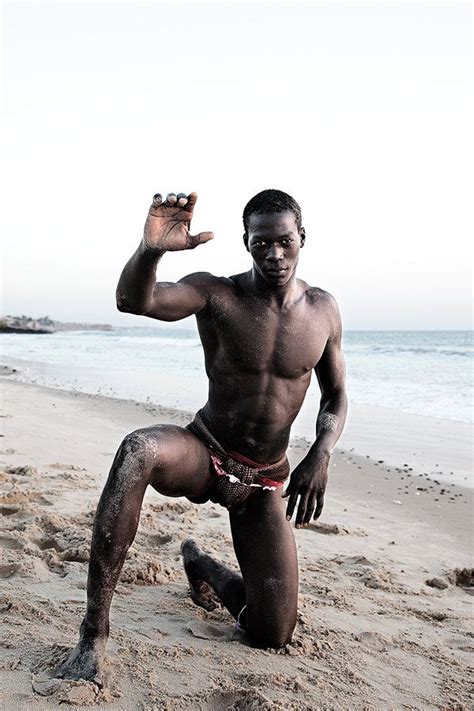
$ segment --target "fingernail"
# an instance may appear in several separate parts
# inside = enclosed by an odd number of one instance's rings
[[[287,515],[286,518],[287,521],[290,521],[291,519],[291,517]]]

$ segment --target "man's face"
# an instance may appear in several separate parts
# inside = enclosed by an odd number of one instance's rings
[[[304,229],[298,230],[294,214],[290,211],[262,214],[251,214],[249,221],[247,234],[243,237],[247,248],[253,258],[255,268],[269,286],[278,287],[287,283],[295,272],[298,261],[300,248],[304,245]]]

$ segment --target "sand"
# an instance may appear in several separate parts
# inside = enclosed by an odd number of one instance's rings
[[[105,709],[322,709],[471,709],[470,668],[474,642],[469,623],[472,612],[472,491],[445,480],[435,481],[403,460],[396,468],[369,450],[363,457],[342,449],[333,456],[325,508],[320,522],[296,533],[301,573],[298,622],[292,645],[278,652],[251,649],[225,610],[205,611],[191,604],[179,552],[180,541],[191,534],[210,553],[235,567],[226,510],[216,505],[195,506],[185,499],[167,499],[151,491],[147,493],[136,540],[130,550],[112,607],[112,630],[107,652],[107,687],[101,691],[89,683],[51,680],[47,671],[73,647],[84,608],[87,565],[93,513],[114,454],[125,433],[156,422],[188,423],[190,413],[126,401],[25,385],[2,378],[3,400],[0,483],[2,578],[0,609],[2,623],[1,708],[7,710],[101,707]],[[289,455],[294,466],[304,454],[309,443],[293,439]],[[415,432],[409,446],[416,455],[418,443]],[[454,451],[449,463],[455,474],[458,469]]]

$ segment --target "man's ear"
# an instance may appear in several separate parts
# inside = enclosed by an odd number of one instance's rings
[[[305,229],[303,226],[300,231],[300,246],[301,248],[304,246],[306,237]]]
[[[243,234],[243,239],[246,250],[249,251],[249,248],[248,243],[249,241],[248,234],[246,233]]]

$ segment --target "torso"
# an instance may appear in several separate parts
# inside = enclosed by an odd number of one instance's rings
[[[297,280],[294,298],[285,308],[251,291],[249,272],[228,278],[214,277],[208,307],[197,315],[198,327],[205,354],[206,371],[209,379],[209,397],[202,414],[210,430],[227,451],[236,451],[260,463],[271,463],[278,460],[287,449],[291,425],[299,411],[311,379],[311,375],[323,352],[330,332],[330,306],[328,293]]]

